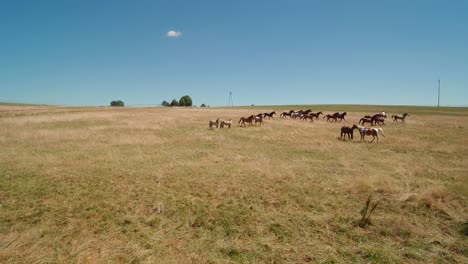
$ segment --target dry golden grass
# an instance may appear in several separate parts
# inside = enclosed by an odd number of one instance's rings
[[[274,109],[278,112],[292,107],[215,109],[147,108],[94,108],[0,105],[0,263],[207,263],[253,262],[298,263],[304,262],[323,263],[343,262],[382,263],[466,263],[468,259],[468,244],[466,235],[468,180],[468,108],[387,107],[388,114],[411,112],[405,124],[395,124],[388,120],[384,128],[386,136],[377,144],[360,143],[358,135],[354,141],[338,141],[341,124],[318,121],[313,123],[287,119],[266,120],[263,127],[221,129],[209,130],[208,121],[217,117],[237,122],[239,117]],[[379,111],[383,107],[369,106],[309,106],[316,111],[349,111],[346,124],[350,125],[365,114]],[[371,216],[373,225],[363,228],[356,226],[361,210],[369,194],[381,202]]]

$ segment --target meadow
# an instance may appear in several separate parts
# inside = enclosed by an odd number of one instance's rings
[[[468,263],[468,108],[443,108],[396,106],[335,105],[239,107],[235,108],[158,108],[62,107],[2,104],[0,108],[0,263],[331,263]],[[361,143],[356,131],[354,140],[338,140],[341,125],[356,123],[363,115],[385,111],[388,115],[410,113],[405,123],[392,123],[388,117],[384,129],[386,137],[380,139],[379,144]],[[313,122],[285,119],[265,120],[265,126],[237,127],[238,117],[265,112],[308,108],[326,113],[348,111],[347,122],[332,123],[321,120]],[[371,225],[359,227],[360,213],[370,195],[378,204],[370,219]],[[208,129],[208,121],[215,118],[232,119],[236,124],[230,129]]]

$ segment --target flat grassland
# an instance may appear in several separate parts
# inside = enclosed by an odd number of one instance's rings
[[[336,105],[190,109],[174,108],[134,108],[25,106],[0,104],[0,263],[228,263],[232,262],[317,263],[468,263],[468,108],[432,108],[428,107]],[[208,121],[217,117],[238,121],[239,117],[274,110],[278,112],[296,108],[327,112],[348,111],[347,122],[329,123],[322,120],[311,122],[287,119],[265,120],[265,126],[208,130]],[[384,110],[389,114],[411,113],[405,123],[394,123],[388,118],[379,144],[361,143],[356,130],[354,142],[338,140],[340,127],[344,124],[351,125],[365,114],[375,113]],[[362,228],[356,225],[369,194],[380,203],[370,217],[372,225]]]

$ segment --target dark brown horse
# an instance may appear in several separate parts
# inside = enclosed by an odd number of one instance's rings
[[[263,114],[263,118],[269,117],[269,120],[271,118],[275,119],[273,117],[273,115],[276,115],[276,112],[274,111],[270,113],[265,113]]]
[[[401,120],[403,123],[405,119],[407,116],[411,116],[407,113],[405,113],[401,116],[397,115],[392,115],[393,122],[398,122],[398,120]]]
[[[376,117],[372,119],[372,120],[374,124],[375,125],[379,124],[380,125],[386,125],[385,123],[385,119],[382,117]]]
[[[359,124],[365,125],[365,123],[368,123],[372,125],[374,121],[373,120],[372,118],[368,118],[364,117],[363,119],[362,117],[358,123]]]
[[[250,116],[246,118],[245,117],[241,117],[238,123],[239,124],[241,125],[239,126],[244,126],[244,127],[246,126],[245,123],[249,123],[249,125],[252,125],[253,120],[254,122],[255,116],[253,115]]]
[[[382,118],[386,118],[387,116],[386,117],[386,112],[382,112],[377,114],[376,114],[371,117],[374,118],[378,118],[376,117]]]
[[[295,110],[291,110],[288,112],[284,112],[280,114],[281,119],[282,118],[286,118],[287,116],[291,117],[291,115],[294,111]]]
[[[317,120],[318,120],[320,115],[324,113],[321,112],[316,112],[318,113],[311,113],[309,114],[311,117],[316,119]]]
[[[355,130],[351,127],[347,126],[343,126],[341,129],[341,131],[340,138],[344,140],[347,134],[348,138],[349,139],[353,139],[353,130]]]
[[[311,122],[313,122],[313,118],[315,118],[310,114],[303,114],[301,117],[302,120],[305,120],[310,119]]]
[[[346,121],[345,117],[347,114],[347,112],[344,112],[340,114],[340,113],[337,112],[333,114],[334,121],[337,121],[339,118],[341,123],[342,120],[344,120]]]
[[[325,119],[326,117],[327,121],[331,121],[329,120],[334,121],[335,119],[335,118],[333,114],[328,114],[324,116],[323,119]]]

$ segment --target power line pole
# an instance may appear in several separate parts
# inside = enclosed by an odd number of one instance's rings
[[[440,79],[439,77],[438,84],[438,107],[440,107]]]
[[[229,95],[228,107],[233,107],[233,100],[232,93],[230,90]]]

